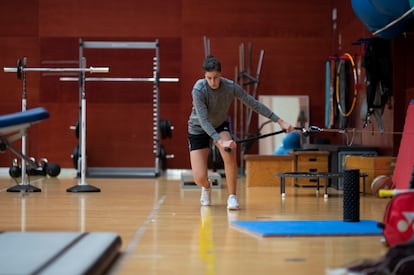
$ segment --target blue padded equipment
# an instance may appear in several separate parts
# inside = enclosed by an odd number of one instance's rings
[[[351,3],[355,14],[370,32],[375,32],[380,29],[399,18],[405,13],[409,11],[413,1],[403,0],[396,1],[388,0],[352,0]],[[377,34],[378,37],[385,39],[393,39],[405,31],[408,22],[413,19],[413,14],[411,14],[387,29]]]
[[[301,148],[300,135],[298,132],[294,131],[287,134],[286,135],[283,139],[282,142],[274,152],[273,154],[276,155],[286,155],[292,150]]]
[[[22,171],[26,171],[26,163],[35,168],[39,165],[25,155],[25,143],[22,142],[22,151],[16,149],[11,143],[21,138],[26,138],[26,128],[30,127],[31,125],[49,117],[49,113],[43,108],[39,107],[20,112],[3,115],[0,115],[0,153],[8,149],[21,158],[22,162]],[[26,173],[22,173],[22,183],[7,189],[8,192],[19,192],[23,191],[28,192],[40,192],[40,188],[32,186],[26,181]]]
[[[32,124],[48,118],[49,118],[49,113],[42,107],[34,108],[26,111],[8,114],[4,115],[0,115],[0,135],[4,135],[21,129],[29,127]]]

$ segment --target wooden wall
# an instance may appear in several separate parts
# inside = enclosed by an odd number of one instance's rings
[[[204,56],[203,37],[207,36],[210,40],[212,53],[222,60],[224,75],[233,79],[235,67],[239,64],[239,47],[241,43],[251,43],[253,48],[252,64],[257,64],[260,49],[265,51],[258,93],[265,95],[309,95],[311,104],[311,121],[313,125],[324,125],[324,62],[329,55],[342,53],[348,51],[358,54],[361,49],[352,45],[353,40],[369,35],[361,23],[355,17],[348,1],[265,0],[253,1],[241,0],[237,1],[163,0],[146,1],[76,0],[63,1],[47,0],[24,0],[20,1],[1,1],[0,6],[0,64],[6,67],[15,66],[17,58],[28,57],[28,65],[34,67],[78,66],[79,52],[79,39],[88,40],[151,41],[158,39],[160,43],[160,53],[161,77],[180,77],[180,83],[160,83],[160,117],[170,119],[175,127],[172,138],[162,142],[168,153],[174,154],[176,158],[168,160],[167,168],[189,168],[187,142],[187,121],[191,108],[191,89],[195,80],[202,77],[201,64]],[[88,165],[98,167],[145,167],[153,165],[152,140],[152,83],[87,83],[87,147]],[[30,128],[28,141],[29,154],[37,158],[44,157],[65,167],[73,168],[70,156],[77,141],[73,131],[68,128],[77,122],[79,98],[77,83],[61,82],[56,74],[28,73],[27,87],[28,93],[28,108],[39,106],[47,108],[51,115],[50,119]],[[125,50],[120,51],[86,50],[87,64],[93,66],[110,66],[112,72],[106,76],[135,77],[152,77],[152,52]],[[0,110],[2,114],[21,110],[21,81],[13,74],[0,73],[1,93]],[[398,141],[390,137],[364,139],[365,145],[380,144],[387,153],[394,151]],[[405,97],[394,100],[406,104],[406,90],[412,92],[413,83],[407,83],[399,88]],[[13,155],[7,152],[0,157],[0,167],[9,166]],[[332,11],[333,7],[338,7],[338,27],[335,33],[332,28]],[[389,124],[393,125],[393,109],[387,113]],[[360,122],[356,115],[352,121],[357,127]],[[402,107],[398,120],[403,119],[405,112]],[[406,47],[406,41],[399,41],[401,47]],[[253,128],[257,123],[257,117],[253,116]],[[407,68],[410,63],[401,58]],[[402,127],[400,120],[396,125]]]

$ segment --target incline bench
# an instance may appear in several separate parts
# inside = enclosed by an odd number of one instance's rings
[[[23,159],[30,162],[30,160],[20,151],[10,144],[12,142],[21,138],[25,133],[26,128],[33,124],[45,119],[49,117],[49,113],[43,108],[39,107],[22,112],[14,113],[0,116],[0,151],[4,151],[8,148],[14,153]]]
[[[9,146],[11,142],[21,138],[24,133],[23,131],[31,125],[45,119],[49,118],[49,114],[43,107],[38,107],[26,111],[9,114],[4,115],[0,115],[0,139],[3,145]],[[11,137],[10,135],[14,133]]]
[[[8,192],[18,192],[22,191],[31,192],[40,192],[39,188],[30,185],[26,180],[26,162],[34,167],[38,167],[36,163],[25,155],[25,144],[22,140],[22,151],[18,150],[10,143],[26,136],[26,129],[33,124],[50,117],[49,114],[44,108],[38,107],[25,111],[3,115],[0,115],[0,152],[10,149],[15,154],[21,158],[22,162],[22,183],[7,189]]]

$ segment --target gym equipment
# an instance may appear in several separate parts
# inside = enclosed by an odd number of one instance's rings
[[[37,167],[37,164],[33,162],[30,158],[26,156],[25,147],[23,145],[21,151],[18,150],[10,143],[21,138],[23,143],[23,138],[26,133],[26,129],[33,124],[50,117],[49,114],[44,108],[39,107],[32,109],[19,112],[0,116],[0,147],[2,151],[9,149],[15,154],[21,158],[22,162],[22,167],[21,171],[26,171],[26,167]],[[8,192],[18,192],[22,191],[29,192],[40,192],[42,189],[30,185],[28,181],[25,173],[21,173],[22,179],[22,183],[7,189]]]
[[[334,127],[345,128],[347,124],[347,118],[352,114],[355,109],[359,93],[359,71],[360,59],[348,53],[345,53],[340,56],[329,56],[328,60],[325,63],[325,127],[328,128]],[[352,99],[348,92],[352,90],[353,92]],[[346,108],[349,100],[350,107]],[[353,86],[348,84],[352,82]]]
[[[158,81],[156,80],[158,79],[149,77],[150,78],[137,78],[117,77],[87,77],[86,76],[85,81],[100,82],[151,82]],[[158,78],[159,83],[160,82],[179,82],[179,78]],[[80,78],[68,77],[61,77],[60,80],[63,81],[78,81],[79,79]]]
[[[414,189],[380,189],[378,192],[378,197],[383,198],[396,196],[396,195],[409,192],[414,192]]]
[[[100,67],[78,68],[27,68],[23,66],[22,66],[20,62],[18,62],[18,66],[16,68],[10,67],[6,67],[4,68],[4,72],[17,72],[17,76],[18,80],[23,78],[24,72],[31,72],[29,71],[36,72],[83,72],[98,73],[102,73],[109,72],[109,68],[107,67]]]
[[[167,152],[164,146],[164,145],[161,144],[159,147],[158,157],[160,161],[160,166],[161,170],[166,170],[167,168],[166,163],[167,165],[167,159],[170,159],[176,157],[172,154],[167,154]]]
[[[256,133],[248,136],[249,137],[256,136],[260,135],[263,128],[264,127],[268,124],[270,123],[274,123],[270,120],[266,120],[268,121],[263,122],[256,131]],[[256,140],[255,138],[254,140],[253,140],[249,142],[245,142],[243,147],[242,149],[242,153],[245,154],[248,152],[253,145]]]
[[[299,133],[295,131],[289,133],[284,136],[280,145],[274,150],[273,154],[276,155],[288,155],[290,151],[296,150],[301,148],[301,138]]]
[[[79,57],[83,68],[85,62],[84,49],[148,49],[156,51],[153,60],[153,77],[143,78],[86,78],[83,74],[80,78],[71,78],[63,77],[59,79],[62,81],[79,81],[80,107],[79,120],[81,121],[80,146],[80,154],[78,154],[80,161],[78,169],[85,170],[82,174],[86,173],[86,159],[81,156],[85,156],[86,150],[86,113],[85,82],[90,81],[137,82],[135,81],[153,82],[153,151],[155,159],[155,163],[154,168],[106,168],[102,169],[96,168],[88,168],[88,175],[93,176],[131,176],[154,177],[159,176],[160,172],[161,159],[160,148],[160,138],[171,137],[171,131],[173,128],[170,122],[162,122],[159,118],[159,82],[178,82],[179,78],[159,78],[159,44],[158,40],[147,42],[134,42],[112,41],[86,41],[80,40],[79,47]],[[164,124],[161,129],[160,123]],[[167,157],[173,157],[172,154]]]
[[[17,61],[17,66],[11,68],[5,67],[3,72],[17,72],[17,79],[22,79],[23,86],[22,91],[22,111],[25,111],[27,103],[26,99],[27,95],[26,90],[26,72],[31,71],[42,70],[42,68],[27,68],[27,58],[25,57],[22,62],[19,58]],[[46,169],[47,165],[43,162],[38,165],[34,166],[32,165],[37,162],[32,161],[30,167],[26,170],[26,164],[23,160],[22,164],[23,170],[27,171],[28,176],[32,174],[38,175],[38,171],[45,171],[44,175],[47,175]],[[18,171],[19,168],[17,164],[17,159],[15,162],[14,160],[9,172],[10,176],[16,175],[20,176],[22,173]],[[26,152],[26,132],[22,137],[22,151],[24,155]],[[57,176],[60,172],[60,166],[57,164],[53,164],[54,168],[52,172],[53,176]],[[58,70],[55,67],[54,70]]]
[[[359,188],[359,181],[360,173],[359,169],[344,170],[344,180],[343,203],[343,220],[346,222],[359,222],[360,218],[360,211]]]
[[[71,156],[72,160],[73,160],[74,167],[77,171],[79,167],[80,152],[80,148],[79,144],[76,144],[73,152]]]
[[[366,99],[363,103],[363,106],[361,112],[361,118],[366,120],[364,127],[366,127],[370,121],[371,115],[374,115],[379,129],[384,131],[382,116],[384,112],[385,106],[389,104],[393,92],[391,47],[391,41],[377,38],[372,38],[370,39],[361,39],[359,43],[363,45],[364,50],[363,59],[363,64],[365,69],[366,95]]]
[[[374,35],[384,39],[393,39],[405,31],[407,22],[413,18],[413,10],[414,12],[413,2],[408,0],[402,0],[397,2],[393,1],[373,0],[369,1],[359,0],[351,0],[352,7],[356,15],[364,24],[370,32]]]
[[[356,133],[363,133],[367,132],[372,134],[376,133],[381,134],[403,134],[400,132],[387,132],[377,131],[359,130],[354,128],[334,129],[323,128],[313,125],[308,128],[294,127],[294,129],[301,132],[302,136],[307,137],[312,133],[325,132],[337,133],[342,134],[346,137],[347,145],[350,146],[353,144],[354,137]],[[281,134],[287,132],[284,130],[281,130],[265,134],[253,136],[245,139],[237,139],[235,140],[237,144],[251,142],[260,139],[275,135]],[[224,151],[230,152],[231,148],[226,147]],[[353,136],[349,137],[350,133]]]
[[[286,133],[286,130],[280,130],[278,131],[277,131],[261,135],[258,135],[244,139],[236,140],[236,142],[237,144],[249,142],[264,138],[279,134]],[[301,131],[303,136],[307,137],[311,131],[315,132],[316,131],[311,129],[313,128],[305,129],[307,128],[294,127],[295,130],[297,130]],[[226,152],[231,152],[231,148],[227,147],[225,149]]]
[[[4,72],[16,72],[18,79],[22,79],[23,86],[22,91],[22,111],[24,112],[26,109],[26,72],[32,71],[37,72],[79,72],[84,80],[86,72],[93,73],[104,73],[109,72],[109,67],[92,67],[86,68],[83,61],[80,68],[27,68],[27,59],[25,56],[22,63],[19,59],[16,68],[6,67],[4,68]],[[73,189],[80,190],[86,192],[101,192],[98,188],[86,184],[83,177],[82,183],[80,183],[81,187]],[[22,136],[22,150],[24,156],[26,152],[26,132]],[[22,171],[26,171],[26,162],[22,160]],[[84,99],[85,94],[83,89],[82,95]],[[27,173],[22,173],[23,176]],[[80,81],[83,83],[85,81]],[[84,126],[84,122],[82,126]],[[53,171],[56,172],[57,170]]]
[[[27,57],[24,57],[23,62],[19,58],[17,61],[17,66],[15,67],[4,67],[3,71],[7,73],[11,73],[13,72],[17,73],[17,77],[18,79],[22,79],[24,82],[26,79],[26,72],[31,72],[29,71],[36,72],[83,72],[98,73],[102,73],[109,72],[109,67],[100,67],[78,68],[33,68],[27,67]]]
[[[387,175],[380,175],[376,177],[372,180],[371,186],[372,195],[379,196],[379,191],[382,190],[388,190],[393,189],[392,177]]]
[[[172,131],[174,130],[174,126],[172,125],[170,120],[162,119],[159,122],[159,129],[160,135],[162,139],[171,138],[172,136]]]
[[[36,162],[35,158],[31,157],[30,158],[32,162],[38,164],[35,166],[29,165],[26,170],[26,174],[28,175],[37,176],[46,176],[48,175],[52,177],[56,177],[60,174],[61,168],[57,163],[49,163],[47,159],[45,158],[40,158],[38,162]],[[17,178],[21,176],[22,172],[21,166],[20,166],[18,161],[16,157],[12,162],[12,166],[9,169],[9,175],[14,178]]]
[[[17,178],[21,176],[21,171],[22,173],[21,167],[20,167],[17,159],[14,159],[12,165],[9,169],[9,175],[13,178]]]
[[[355,64],[354,59],[349,53],[345,53],[344,55],[340,57],[340,61],[337,69],[336,80],[336,98],[338,109],[341,115],[341,116],[346,117],[350,116],[354,109],[356,105],[356,101],[358,96],[358,81],[357,72]],[[340,94],[341,91],[340,86],[341,78],[340,78],[342,67],[345,67],[345,61],[349,61],[351,63],[352,67],[353,75],[354,87],[354,91],[352,103],[350,109],[347,111],[345,111],[345,107],[341,105]]]
[[[7,247],[7,253],[0,253],[0,264],[2,268],[2,274],[62,274],[62,272],[68,274],[104,274],[119,255],[121,250],[122,240],[118,234],[111,232],[2,232],[0,235],[0,243],[1,247]],[[24,265],[22,263],[22,255],[25,255]]]

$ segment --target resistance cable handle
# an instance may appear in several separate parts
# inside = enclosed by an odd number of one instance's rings
[[[262,135],[255,136],[248,138],[236,141],[237,144],[248,142],[264,138],[275,135],[276,135],[287,132],[284,129],[282,130],[277,131]],[[301,131],[303,136],[307,137],[309,135],[309,131],[307,129],[298,127],[294,127],[294,130],[299,130]],[[229,147],[225,147],[224,149],[226,152],[230,152],[233,150]]]

